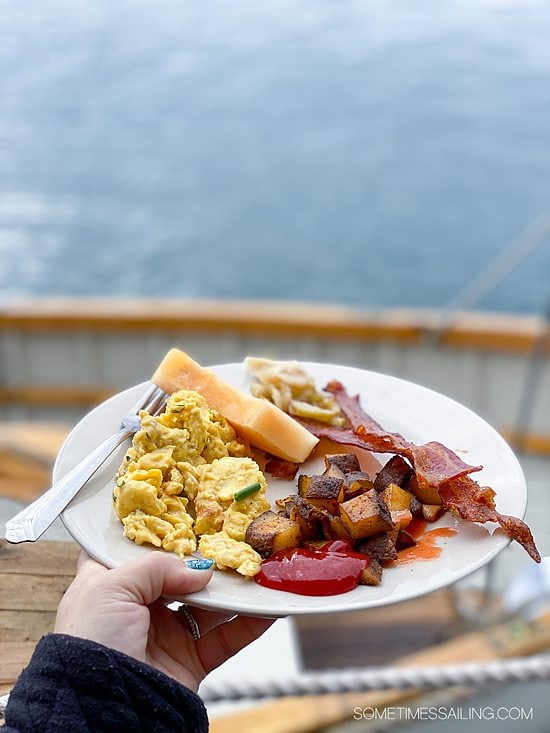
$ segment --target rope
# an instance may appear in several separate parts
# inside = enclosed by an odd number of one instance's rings
[[[201,687],[200,695],[205,703],[231,700],[272,698],[286,696],[320,695],[334,693],[359,692],[390,689],[440,689],[458,685],[479,687],[490,684],[506,684],[546,679],[550,679],[550,654],[475,664],[432,666],[428,667],[350,668],[311,673],[306,672],[285,679],[257,682],[250,680],[215,682],[206,681]],[[5,695],[0,698],[0,716],[4,714],[10,695]]]
[[[345,669],[313,673],[306,672],[284,679],[259,682],[247,680],[231,682],[225,681],[218,683],[207,680],[201,687],[200,695],[205,702],[215,702],[223,700],[257,699],[287,696],[317,695],[333,693],[358,692],[389,689],[438,689],[456,685],[479,686],[490,684],[502,684],[550,678],[550,654],[531,657],[512,659],[487,663],[422,667]]]

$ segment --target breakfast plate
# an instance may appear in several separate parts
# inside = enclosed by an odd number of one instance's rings
[[[320,388],[333,379],[341,381],[350,394],[359,394],[363,408],[387,430],[401,433],[410,441],[419,444],[434,440],[443,443],[468,463],[484,467],[474,476],[481,485],[491,486],[496,492],[496,505],[499,512],[523,518],[527,500],[526,483],[518,460],[502,437],[480,417],[458,402],[425,387],[395,377],[347,366],[301,362]],[[270,617],[350,611],[382,606],[410,599],[454,583],[485,565],[510,543],[510,538],[494,525],[480,525],[457,519],[448,512],[429,528],[454,527],[457,534],[439,540],[442,551],[439,557],[385,569],[380,586],[362,586],[340,595],[312,597],[266,588],[231,571],[216,571],[212,580],[206,588],[185,598],[188,603],[206,609]],[[126,449],[126,445],[120,448],[89,481],[63,512],[62,521],[73,538],[94,558],[108,567],[116,567],[155,549],[135,544],[123,536],[122,527],[113,510],[111,498],[115,484],[114,476]],[[142,383],[118,393],[87,414],[72,430],[62,447],[54,467],[54,480],[59,479],[95,447],[100,440],[117,429],[121,418],[147,386]],[[245,392],[250,388],[244,364],[226,364],[209,368],[221,378]],[[268,498],[271,502],[295,492],[295,482],[274,478],[267,473]],[[320,454],[300,466],[300,472],[310,474],[322,472],[324,465]],[[378,456],[383,464],[390,455]]]

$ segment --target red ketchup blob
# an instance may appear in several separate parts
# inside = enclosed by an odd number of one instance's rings
[[[336,540],[326,544],[320,549],[295,548],[282,550],[274,554],[262,563],[261,571],[253,578],[260,585],[271,588],[308,596],[324,596],[340,594],[353,590],[357,586],[362,572],[370,563],[370,559],[361,553],[353,552],[350,545],[344,541]]]

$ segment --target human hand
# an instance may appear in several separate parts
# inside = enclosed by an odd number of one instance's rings
[[[184,595],[204,588],[212,577],[212,571],[191,569],[174,556],[155,551],[115,569],[107,569],[82,552],[78,564],[77,575],[62,599],[58,609],[54,631],[94,641],[122,652],[154,667],[195,691],[206,674],[258,637],[273,623],[273,619],[238,616],[230,617],[223,614],[193,608],[193,614],[201,631],[201,638],[193,640],[183,613],[167,608],[160,595]]]

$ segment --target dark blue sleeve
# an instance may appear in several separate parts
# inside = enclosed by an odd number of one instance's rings
[[[152,732],[206,733],[208,729],[207,713],[200,698],[193,692],[157,670],[126,655],[93,642],[61,634],[50,634],[40,639],[29,665],[21,674],[12,691],[5,713],[5,724],[1,733],[58,733],[65,730],[74,733],[94,731],[105,733],[112,731]]]

